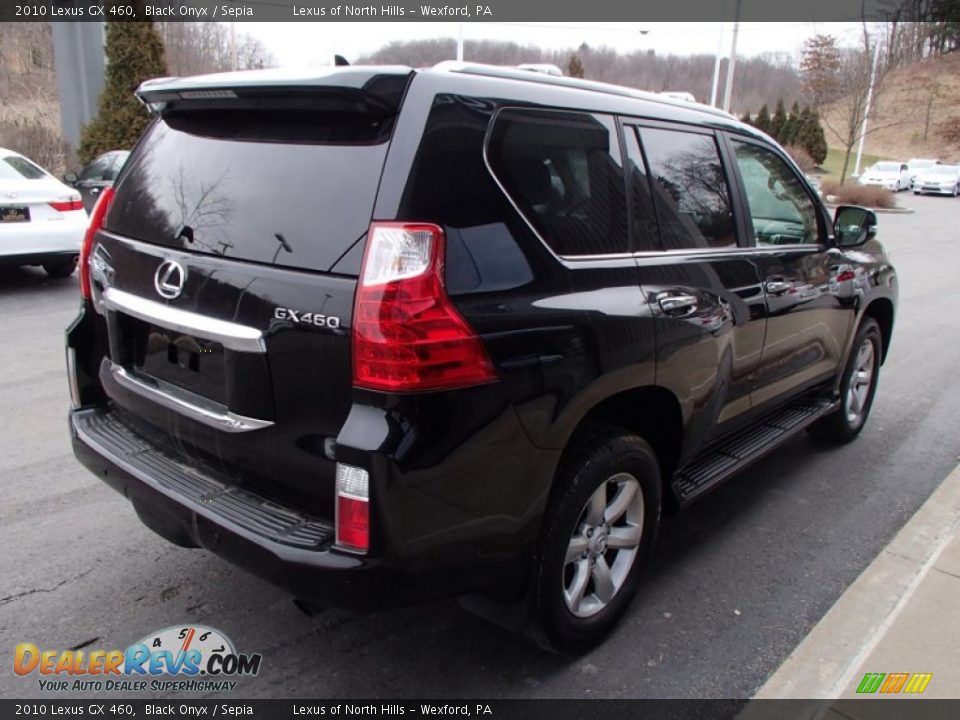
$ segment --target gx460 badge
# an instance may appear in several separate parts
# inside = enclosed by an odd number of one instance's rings
[[[333,316],[328,316],[318,313],[300,311],[281,307],[276,307],[274,313],[274,317],[279,320],[287,320],[296,323],[328,328],[333,329],[338,329],[341,323],[339,317]]]

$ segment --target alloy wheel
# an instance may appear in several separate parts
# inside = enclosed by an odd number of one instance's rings
[[[844,404],[847,421],[852,424],[859,422],[865,411],[873,381],[875,362],[875,354],[874,345],[869,338],[865,338],[857,351],[853,372],[850,378]]]
[[[576,617],[587,618],[601,612],[621,589],[635,562],[643,532],[644,504],[643,494],[638,480],[630,473],[617,473],[601,484],[585,503],[568,544],[562,576],[564,601],[568,610]]]

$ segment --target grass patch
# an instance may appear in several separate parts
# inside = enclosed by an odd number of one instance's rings
[[[824,198],[831,197],[829,202],[840,205],[856,205],[871,208],[892,208],[897,206],[894,195],[891,191],[875,186],[862,186],[855,184],[840,185],[833,181],[823,181],[821,188],[821,192]]]
[[[827,157],[820,167],[823,171],[822,181],[838,184],[843,166],[845,150],[829,147]],[[888,159],[877,155],[863,153],[861,160],[861,173],[878,161]],[[854,182],[850,177],[854,170],[856,159],[855,149],[851,154],[845,185]]]

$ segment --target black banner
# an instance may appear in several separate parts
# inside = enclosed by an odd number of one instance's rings
[[[344,21],[533,22],[548,19],[552,22],[683,21],[798,21],[802,22],[885,21],[900,16],[907,0],[806,0],[802,2],[759,0],[718,2],[714,0],[637,0],[630,2],[622,0],[471,0],[467,3],[455,0],[442,3],[396,0],[378,2],[331,0],[128,0],[5,0],[0,6],[0,21],[63,21],[102,22],[108,20],[217,21],[309,21],[340,22]]]
[[[960,700],[754,700],[451,700],[335,700],[85,700],[52,699],[48,700],[0,700],[0,718],[58,718],[75,717],[125,720],[129,718],[210,718],[264,720],[285,720],[372,717],[394,720],[462,718],[505,720],[827,720],[831,718],[856,718],[860,720],[892,720],[898,718],[917,720],[955,720],[960,714]]]

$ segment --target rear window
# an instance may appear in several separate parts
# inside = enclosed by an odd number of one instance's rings
[[[0,163],[0,179],[10,180],[31,179],[40,179],[45,177],[46,173],[40,168],[24,158],[17,156],[5,156]]]
[[[326,272],[367,231],[392,127],[392,116],[353,112],[325,112],[301,107],[280,109],[246,108],[168,112],[154,123],[127,164],[106,223],[107,229],[120,235],[168,247],[248,261]]]

